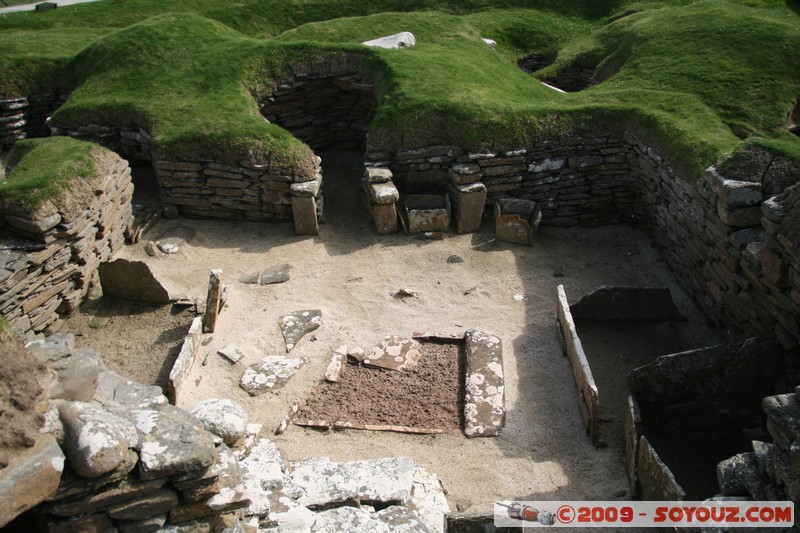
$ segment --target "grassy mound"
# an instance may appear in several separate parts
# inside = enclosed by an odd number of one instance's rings
[[[563,135],[636,130],[682,171],[694,175],[744,142],[764,146],[800,160],[800,139],[786,131],[786,116],[798,97],[796,73],[800,71],[800,26],[797,15],[787,4],[771,0],[560,1],[552,0],[511,0],[499,9],[487,0],[414,0],[407,2],[340,0],[247,0],[224,6],[210,0],[165,2],[140,0],[117,4],[101,2],[49,12],[0,16],[0,41],[10,52],[0,57],[0,68],[12,74],[0,81],[0,95],[28,94],[47,89],[72,92],[70,98],[53,119],[56,125],[100,124],[143,127],[153,135],[158,151],[166,157],[202,156],[231,161],[253,151],[277,155],[294,165],[310,159],[310,150],[285,131],[262,120],[255,103],[296,68],[340,54],[358,54],[362,70],[378,81],[379,108],[370,133],[373,144],[387,146],[455,143],[474,150],[521,147],[540,139]],[[595,69],[601,83],[580,93],[560,94],[539,84],[535,78],[550,79],[571,65]],[[399,31],[413,31],[418,46],[401,51],[368,49],[359,42]],[[530,53],[554,58],[553,64],[528,77],[515,62]],[[484,45],[481,36],[498,40],[496,52]]]
[[[93,144],[79,141],[66,137],[55,137],[46,139],[31,139],[18,142],[12,150],[8,163],[13,169],[5,181],[0,182],[0,210],[18,215],[35,213],[42,203],[67,191],[76,179],[86,178],[93,175],[95,169],[91,153],[94,148]]]

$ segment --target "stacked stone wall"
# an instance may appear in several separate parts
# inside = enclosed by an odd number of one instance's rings
[[[32,95],[15,98],[0,99],[0,150],[10,149],[13,144],[22,139],[37,137],[45,137],[50,135],[50,131],[45,122],[65,100],[58,95]]]
[[[700,179],[683,176],[644,141],[629,131],[622,136],[600,135],[543,140],[533,146],[486,153],[471,153],[458,146],[436,146],[390,150],[374,147],[367,150],[365,166],[389,168],[401,194],[449,190],[456,186],[483,183],[487,189],[486,208],[490,208],[497,199],[507,197],[536,201],[542,210],[542,225],[587,226],[630,222],[645,228],[671,268],[715,322],[749,334],[779,339],[786,350],[796,349],[800,338],[800,261],[794,256],[800,237],[791,216],[796,203],[800,209],[800,192],[793,193],[800,171],[795,164],[772,155],[754,152],[747,156],[751,169],[736,155],[716,167],[710,167]]]
[[[97,272],[98,264],[109,259],[123,244],[132,220],[131,200],[133,191],[128,163],[114,154],[106,153],[104,157],[96,159],[98,179],[85,186],[90,197],[89,202],[80,209],[67,212],[53,208],[47,215],[34,220],[0,212],[0,314],[21,334],[31,335],[57,328],[60,314],[69,314],[77,308],[92,286],[98,283]]]
[[[297,80],[282,85],[260,104],[261,113],[268,120],[290,131],[298,138],[316,150],[331,149],[364,149],[368,128],[377,108],[377,103],[373,95],[374,89],[371,84],[363,82],[359,76],[352,74],[333,77],[305,80]]]

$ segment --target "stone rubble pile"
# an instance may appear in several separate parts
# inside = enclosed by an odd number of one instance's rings
[[[95,157],[96,177],[83,180],[74,180],[70,193],[89,202],[77,207],[67,200],[62,208],[49,201],[39,209],[35,220],[9,213],[0,213],[0,314],[10,322],[16,332],[29,336],[46,331],[57,331],[59,327],[59,315],[73,313],[93,286],[99,286],[97,271],[100,263],[109,259],[123,244],[132,222],[131,201],[133,190],[128,162],[103,149],[102,157]]]
[[[717,467],[717,475],[721,493],[725,496],[744,496],[756,500],[787,501],[800,502],[800,403],[798,387],[794,393],[766,397],[762,402],[762,410],[767,416],[767,428],[774,443],[752,441],[753,451],[738,454],[719,463]]]
[[[440,481],[408,458],[400,457],[336,463],[322,457],[288,463],[272,441],[260,435],[261,425],[249,423],[246,411],[230,400],[212,399],[199,402],[189,413],[170,404],[159,388],[130,381],[107,368],[92,349],[76,349],[71,335],[57,334],[29,344],[27,353],[46,362],[54,376],[42,409],[47,412],[40,440],[15,467],[0,471],[0,500],[7,509],[25,509],[39,503],[32,512],[47,531],[77,532],[117,530],[122,532],[287,531],[443,531],[447,504]],[[1,518],[14,518],[6,512]]]

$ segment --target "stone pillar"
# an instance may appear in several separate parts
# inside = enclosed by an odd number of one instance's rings
[[[319,228],[317,214],[317,205],[314,197],[306,197],[292,196],[292,209],[296,235],[308,235],[313,236],[319,234]]]
[[[313,180],[304,182],[293,183],[291,186],[292,204],[292,210],[295,226],[295,230],[298,235],[319,235],[318,204],[321,206],[322,200],[321,194],[322,176],[318,160],[317,162],[318,168]]]
[[[213,333],[215,330],[217,318],[220,310],[220,306],[222,290],[221,278],[222,270],[216,269],[211,269],[210,274],[209,287],[207,296],[206,311],[203,320],[203,331],[207,333]]]
[[[487,190],[482,181],[481,167],[476,163],[470,162],[466,163],[456,163],[449,168],[449,182],[448,191],[456,210],[456,232],[461,233],[469,233],[478,231],[481,222]]]
[[[456,209],[456,230],[459,234],[476,232],[479,230],[482,218],[484,206],[487,195],[487,190],[485,185],[481,182],[471,183],[473,184],[461,185],[451,184],[449,188],[449,194]]]
[[[364,193],[365,203],[372,217],[379,234],[387,234],[396,232],[398,227],[397,213],[395,204],[399,199],[399,193],[392,181],[392,172],[388,168],[366,167],[362,181],[362,186]]]

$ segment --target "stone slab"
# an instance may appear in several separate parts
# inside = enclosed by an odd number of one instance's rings
[[[122,502],[109,507],[106,511],[108,515],[112,518],[120,520],[142,520],[167,513],[178,505],[178,497],[175,491],[167,488],[162,488],[133,501]]]
[[[168,383],[169,399],[172,404],[176,404],[182,389],[196,360],[197,356],[198,350],[202,343],[203,317],[196,317],[193,321],[176,360],[169,374]]]
[[[48,434],[40,437],[33,447],[14,458],[10,464],[0,472],[0,527],[4,526],[20,514],[32,508],[50,497],[58,488],[64,467],[65,458],[55,438]]]
[[[43,510],[49,514],[61,517],[66,517],[95,512],[120,502],[135,500],[140,496],[149,494],[157,491],[167,482],[166,478],[157,479],[146,481],[139,481],[135,477],[129,476],[123,480],[108,485],[81,499],[55,503],[46,505]]]
[[[465,333],[466,351],[466,365],[464,419],[464,434],[468,437],[483,437],[498,436],[505,423],[505,396],[502,342],[498,337],[475,330],[470,330]]]
[[[364,172],[364,177],[368,183],[386,183],[391,181],[393,177],[393,173],[390,169],[383,167],[365,167]]]
[[[734,406],[743,401],[743,391],[748,391],[747,396],[753,398],[762,398],[770,394],[785,372],[782,351],[777,341],[750,339],[741,343],[715,346],[661,356],[650,363],[631,371],[626,378],[629,389],[641,409],[642,418],[645,424],[652,420],[661,420],[663,414],[668,413],[671,407],[692,405],[701,410],[706,404]]]
[[[414,510],[430,532],[434,533],[444,533],[446,517],[450,510],[442,484],[438,477],[424,468],[417,466],[412,479],[411,499],[407,502],[408,507]]]
[[[638,488],[637,465],[639,441],[642,433],[642,423],[640,411],[633,396],[629,395],[627,401],[624,424],[626,468],[631,496],[635,498],[638,493]]]
[[[384,504],[405,502],[410,497],[416,464],[408,457],[394,457],[364,461],[334,462],[324,457],[304,460],[292,462],[292,481],[303,491],[297,502],[311,508],[323,508],[331,504],[354,500],[367,504],[374,503]]]
[[[343,366],[345,360],[347,356],[347,346],[342,346],[334,352],[324,374],[324,379],[329,382],[338,382]]]
[[[193,406],[190,413],[200,421],[206,430],[221,438],[226,445],[231,446],[241,439],[245,435],[248,422],[248,413],[243,407],[229,399],[211,398],[200,401]]]
[[[453,202],[456,207],[456,213],[455,217],[456,231],[461,234],[475,232],[480,229],[487,192],[486,188],[481,182],[476,184],[450,188],[450,194],[454,197]]]
[[[599,392],[595,382],[572,316],[566,294],[563,285],[557,285],[557,319],[563,344],[564,352],[570,363],[578,392],[579,407],[587,431],[595,444],[599,439]]]
[[[246,284],[258,284],[263,285],[283,283],[289,280],[291,267],[289,264],[282,264],[270,267],[260,272],[241,278],[239,282]]]
[[[304,335],[313,331],[320,327],[322,314],[320,310],[302,310],[283,316],[279,320],[279,325],[282,331],[286,346],[287,353],[290,352]]]
[[[159,304],[167,304],[171,301],[168,292],[154,276],[146,263],[139,261],[130,261],[123,259],[118,259],[113,261],[100,263],[98,270],[104,295],[113,298]]]
[[[389,370],[403,370],[417,365],[421,356],[418,343],[414,340],[396,336],[387,336],[366,355],[362,362],[366,366],[388,369]]]
[[[401,213],[401,220],[407,233],[411,235],[432,232],[449,232],[451,209],[449,197],[444,193],[443,195],[409,195],[404,197],[402,201],[403,209]]]
[[[218,269],[211,269],[209,276],[209,281],[206,302],[206,310],[203,319],[203,332],[208,333],[212,333],[215,331],[217,319],[220,311],[222,294],[223,290],[221,278],[222,270]]]
[[[260,362],[248,367],[243,374],[240,380],[240,387],[253,396],[257,396],[269,391],[278,389],[285,385],[303,364],[303,359],[280,356],[267,356]]]
[[[314,197],[306,197],[292,196],[292,212],[295,228],[296,235],[311,236],[319,235],[319,222],[317,216],[318,211],[317,207],[317,203]]]
[[[669,289],[665,288],[649,288],[606,286],[599,286],[569,308],[575,320],[590,320],[636,322],[648,322],[679,321],[685,319],[673,302]]]
[[[674,501],[683,501],[687,498],[685,493],[666,464],[662,461],[645,436],[641,436],[637,461],[640,492],[640,499],[647,501],[659,500]]]
[[[377,231],[380,235],[395,233],[398,229],[398,217],[396,208],[394,203],[386,205],[376,204],[370,207],[371,214]]]
[[[388,49],[401,49],[415,46],[416,40],[413,34],[409,32],[402,32],[392,35],[365,41],[362,44],[366,46]]]
[[[494,205],[494,219],[496,239],[501,241],[530,246],[533,244],[533,237],[537,229],[542,217],[541,209],[536,202],[525,200],[507,198],[498,200]]]

